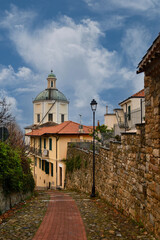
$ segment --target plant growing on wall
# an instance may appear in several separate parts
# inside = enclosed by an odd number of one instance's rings
[[[76,156],[66,160],[65,162],[66,164],[66,172],[73,172],[73,171],[81,168],[82,161],[80,157],[80,155],[78,155]]]
[[[100,125],[96,126],[95,133],[95,139],[103,145],[104,145],[106,141],[113,137],[114,130],[112,129],[108,129],[108,128],[107,126],[103,124],[104,125]],[[93,132],[92,134],[89,135],[93,136]]]

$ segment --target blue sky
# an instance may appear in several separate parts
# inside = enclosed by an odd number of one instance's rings
[[[47,83],[46,78],[52,68],[57,78],[57,88],[64,93],[70,101],[69,112],[69,119],[75,121],[79,122],[79,114],[82,115],[83,124],[92,124],[92,113],[90,107],[91,100],[95,98],[98,103],[96,118],[100,120],[100,124],[104,123],[105,106],[108,105],[110,111],[119,105],[118,103],[143,88],[143,74],[136,75],[136,67],[152,43],[159,33],[160,19],[159,15],[160,9],[160,0],[154,0],[81,0],[77,1],[73,0],[60,0],[56,1],[52,0],[0,0],[0,95],[6,97],[8,102],[12,102],[12,111],[21,127],[27,126],[33,122],[33,110],[32,101],[36,95],[47,87]]]

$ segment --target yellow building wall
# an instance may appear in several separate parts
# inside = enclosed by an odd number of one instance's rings
[[[42,156],[38,156],[37,154],[31,154],[31,158],[33,163],[33,167],[32,170],[37,188],[41,189],[46,188],[56,188],[56,186],[61,186],[59,187],[64,188],[65,176],[66,166],[64,161],[66,158],[67,150],[67,146],[68,142],[88,140],[92,141],[92,137],[88,135],[62,135],[61,137],[60,135],[56,144],[56,137],[52,136],[46,136],[41,137],[41,148]],[[40,137],[31,137],[31,147],[32,147],[38,150],[40,149]],[[42,170],[42,160],[46,160],[49,164],[49,174],[45,174],[45,170],[46,169]],[[49,156],[44,156],[44,139],[46,139],[46,148],[49,152]],[[49,150],[49,141],[50,137],[52,140],[52,150]],[[53,165],[53,176],[51,176],[51,162]],[[41,167],[40,169],[39,162],[39,158],[41,161]],[[35,163],[35,156],[37,160],[37,161],[36,165]],[[57,157],[56,154],[56,145],[57,147]],[[56,172],[56,167],[57,169],[57,175]]]

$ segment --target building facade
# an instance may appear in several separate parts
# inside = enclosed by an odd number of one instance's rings
[[[119,103],[119,104],[121,108],[114,109],[114,112],[112,113],[108,113],[108,108],[106,108],[106,114],[104,115],[105,121],[105,125],[107,125],[109,129],[113,128],[114,130],[115,135],[120,135],[121,132],[128,131],[135,131],[136,129],[135,125],[139,123],[144,123],[145,121],[145,101],[144,96],[145,98],[144,89],[142,89],[142,90],[134,94],[128,98]]]
[[[30,157],[33,164],[32,169],[33,175],[35,180],[36,188],[41,189],[52,188],[50,189],[59,188],[65,188],[65,176],[66,164],[65,164],[67,153],[67,148],[68,142],[92,141],[92,137],[89,135],[92,131],[92,127],[83,126],[77,123],[70,121],[66,121],[62,123],[55,126],[45,127],[40,128],[33,130],[29,133],[26,134],[26,136],[29,136],[31,140],[30,143]]]

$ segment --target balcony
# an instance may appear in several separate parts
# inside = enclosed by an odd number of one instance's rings
[[[39,156],[42,157],[42,150],[38,148],[30,147],[30,151],[31,153]]]
[[[49,151],[50,150],[44,149],[42,153],[42,157],[49,157]]]

